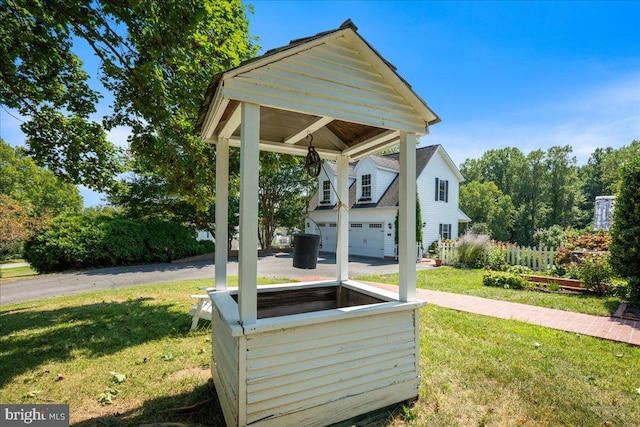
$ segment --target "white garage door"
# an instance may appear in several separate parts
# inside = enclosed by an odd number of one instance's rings
[[[373,257],[384,258],[384,234],[383,223],[351,223],[349,231],[349,254]]]
[[[322,243],[322,247],[319,251],[335,253],[336,251],[336,223],[318,223],[321,233]]]

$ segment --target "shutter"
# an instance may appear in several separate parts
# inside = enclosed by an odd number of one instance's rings
[[[448,182],[450,181],[446,180],[445,183],[445,202],[448,202],[448,191],[449,187]]]
[[[439,195],[439,179],[437,178],[435,178],[435,201],[438,201]]]
[[[439,235],[441,239],[442,237],[443,229],[443,225],[441,222],[439,225]]]
[[[453,235],[452,234],[452,224],[449,224],[449,239],[454,239]]]

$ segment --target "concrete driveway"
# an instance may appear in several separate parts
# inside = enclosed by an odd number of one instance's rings
[[[105,289],[111,289],[130,286],[207,278],[213,279],[215,275],[215,266],[212,260],[186,263],[157,264],[99,269],[57,274],[23,280],[0,283],[0,305]],[[335,255],[320,253],[317,269],[301,269],[293,268],[292,254],[280,253],[260,257],[258,263],[258,277],[264,277],[290,279],[313,276],[323,276],[332,277],[336,275]],[[349,278],[372,274],[377,275],[399,272],[397,261],[352,256],[349,260]],[[238,259],[231,259],[228,264],[228,275],[238,275]],[[421,269],[432,268],[432,264],[419,263],[416,268]]]

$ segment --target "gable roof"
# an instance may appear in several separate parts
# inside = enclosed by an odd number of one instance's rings
[[[357,184],[355,181],[349,188],[349,208],[355,208],[388,207],[395,207],[399,205],[399,189],[400,183],[399,175],[397,175],[377,203],[358,204],[356,200],[356,194]],[[439,144],[416,149],[416,177],[420,176],[423,171],[435,153],[440,149],[444,150]],[[383,156],[371,156],[376,163],[384,167],[395,166],[389,168],[399,170],[399,153],[393,153]],[[309,210],[320,210],[333,209],[334,206],[319,206],[318,201],[318,192],[316,192],[309,201]],[[331,162],[324,162],[328,165],[335,171],[335,165]],[[354,163],[350,165],[350,171],[357,164]]]
[[[383,207],[399,206],[399,197],[400,177],[397,175],[382,196],[376,206]],[[433,156],[442,146],[438,144],[416,149],[416,177],[419,177],[422,172]],[[399,153],[394,153],[388,156],[398,162],[399,157]]]
[[[230,145],[239,144],[239,106],[242,101],[261,105],[260,146],[263,150],[306,155],[307,146],[306,135],[313,134],[313,144],[321,157],[334,159],[341,155],[357,158],[396,144],[401,130],[421,135],[428,133],[428,126],[438,123],[440,119],[397,72],[395,67],[387,61],[357,33],[357,27],[348,19],[339,28],[294,40],[288,45],[270,50],[261,56],[245,61],[236,67],[214,76],[207,90],[196,122],[196,131],[207,142],[215,143],[220,137],[229,139]]]

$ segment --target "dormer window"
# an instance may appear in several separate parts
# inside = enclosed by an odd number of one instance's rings
[[[331,195],[330,188],[330,181],[325,179],[322,183],[322,199],[320,203],[323,204],[330,204],[330,193]]]
[[[371,199],[371,174],[364,174],[361,178],[361,200],[364,201],[370,201]]]

